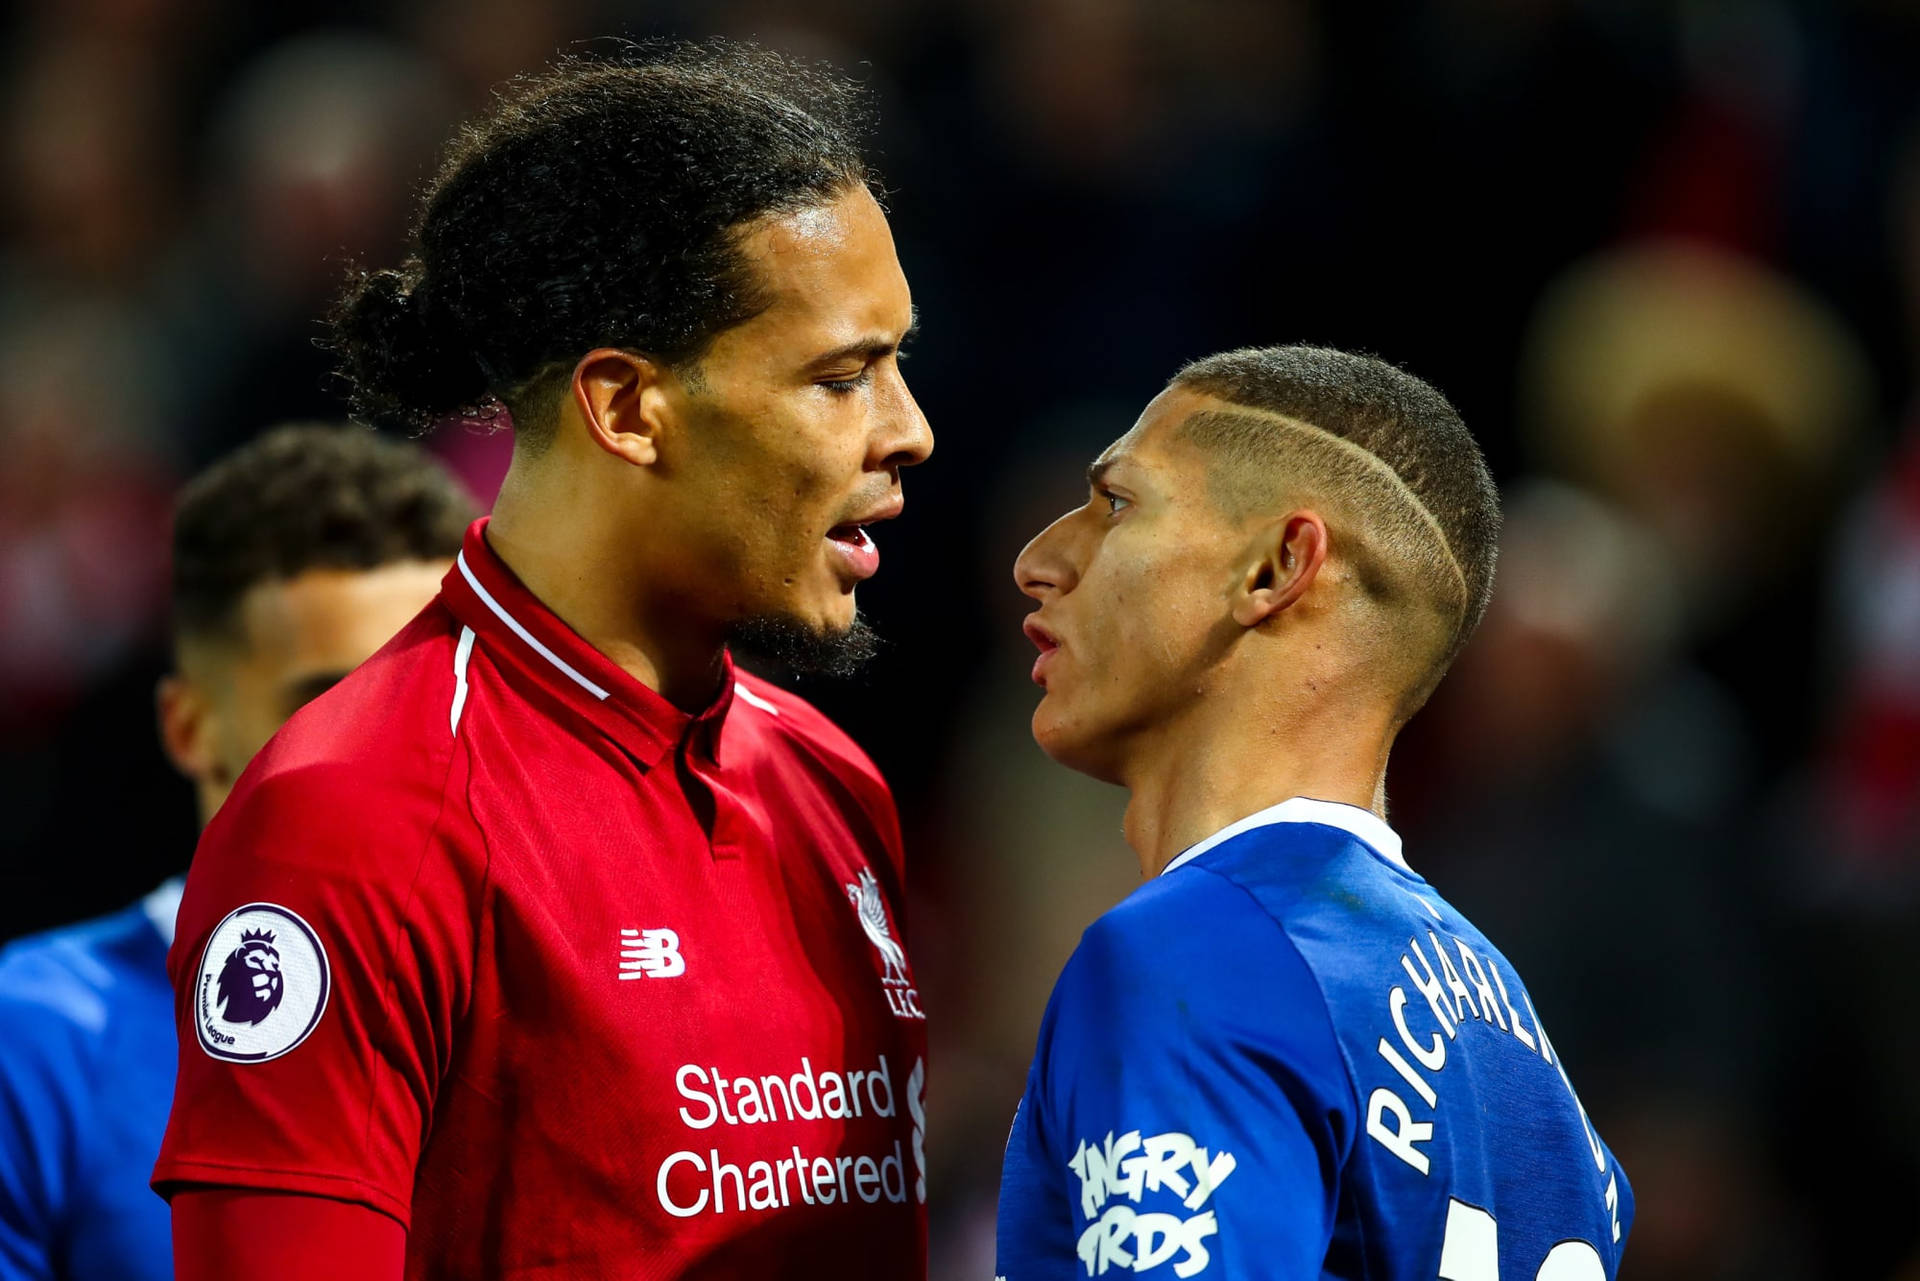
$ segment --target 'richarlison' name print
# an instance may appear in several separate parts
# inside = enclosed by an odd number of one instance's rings
[[[1527,1018],[1517,1008],[1497,964],[1456,937],[1428,929],[1424,948],[1419,936],[1410,937],[1399,962],[1412,989],[1396,983],[1387,991],[1387,1011],[1392,1033],[1380,1036],[1375,1051],[1398,1082],[1373,1088],[1366,1107],[1366,1133],[1422,1176],[1430,1173],[1431,1161],[1424,1148],[1434,1141],[1440,1099],[1429,1076],[1444,1071],[1450,1060],[1450,1048],[1470,1022],[1506,1034],[1556,1069],[1578,1112],[1597,1172],[1608,1175],[1607,1156],[1524,990],[1519,997]],[[1609,1175],[1604,1199],[1613,1218],[1614,1241],[1620,1240],[1617,1176]],[[1420,1104],[1429,1120],[1418,1118],[1411,1098]],[[1424,999],[1426,1014],[1419,1013],[1414,996]]]

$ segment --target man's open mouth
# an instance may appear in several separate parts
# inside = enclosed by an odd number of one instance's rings
[[[829,530],[827,536],[831,540],[847,544],[852,547],[864,550],[873,546],[873,542],[864,524],[849,523],[837,526]]]

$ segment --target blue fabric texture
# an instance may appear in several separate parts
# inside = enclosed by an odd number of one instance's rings
[[[1607,1281],[1615,1276],[1633,1212],[1629,1184],[1590,1124],[1517,973],[1495,947],[1417,875],[1339,826],[1276,821],[1240,832],[1144,885],[1089,929],[1054,990],[1006,1154],[1000,1200],[997,1273],[1008,1281],[1136,1273],[1182,1278],[1419,1278],[1423,1281]]]
[[[0,1281],[166,1280],[172,1276],[169,1207],[147,1187],[171,1105],[176,1056],[172,993],[166,974],[167,944],[143,902],[107,917],[16,941],[0,952]]]

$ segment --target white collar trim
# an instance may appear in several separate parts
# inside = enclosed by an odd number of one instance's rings
[[[175,938],[177,915],[183,892],[184,878],[176,876],[167,880],[143,898],[142,907],[149,920],[170,951]]]
[[[538,654],[575,683],[600,701],[608,700],[609,692],[582,674],[538,639],[522,624],[504,609],[480,581],[470,567],[462,551],[456,555],[456,563],[460,572],[482,603]]]
[[[1295,797],[1239,820],[1183,851],[1163,869],[1161,876],[1195,859],[1219,845],[1256,828],[1282,823],[1305,823],[1336,827],[1349,833],[1387,861],[1405,870],[1410,870],[1403,856],[1401,837],[1386,823],[1372,812],[1349,804]]]

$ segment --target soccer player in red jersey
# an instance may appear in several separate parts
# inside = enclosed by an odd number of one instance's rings
[[[844,669],[869,647],[852,595],[878,564],[866,527],[901,510],[900,469],[926,458],[932,439],[897,364],[913,316],[909,293],[859,151],[852,88],[764,53],[737,48],[673,49],[603,66],[572,62],[513,88],[489,117],[463,131],[428,193],[406,263],[362,278],[335,319],[336,341],[364,413],[413,425],[497,401],[512,409],[516,451],[493,518],[475,524],[437,600],[369,663],[293,719],[256,760],[204,838],[188,880],[172,962],[182,1050],[175,1106],[154,1181],[173,1203],[178,1275],[389,1278],[916,1277],[925,1273],[925,1025],[901,931],[903,860],[890,793],[862,752],[804,701],[734,668],[728,647],[755,642],[793,666]]]

